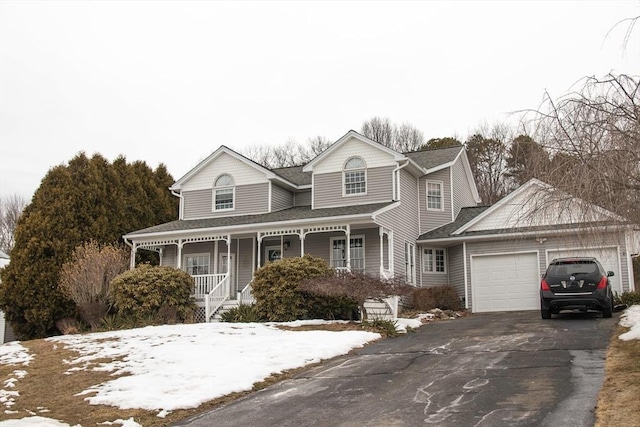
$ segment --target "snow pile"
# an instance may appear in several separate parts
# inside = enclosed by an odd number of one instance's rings
[[[640,339],[640,305],[634,305],[625,310],[625,312],[621,315],[619,324],[624,327],[631,328],[628,332],[620,335],[619,338],[626,341],[634,339]]]

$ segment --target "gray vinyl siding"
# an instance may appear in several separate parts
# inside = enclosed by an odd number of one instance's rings
[[[253,254],[255,238],[246,238],[244,239],[238,239],[233,241],[234,246],[232,250],[236,255],[237,271],[236,278],[237,276],[236,292],[242,291],[242,290],[252,279],[254,271],[252,264],[254,259]]]
[[[393,231],[393,259],[394,275],[397,277],[405,277],[405,242],[415,243],[419,233],[417,219],[419,215],[418,212],[417,179],[401,168],[400,173],[400,206],[383,213],[379,215],[377,221],[384,227]],[[420,285],[421,261],[419,254],[418,247],[416,247],[416,285]]]
[[[161,266],[167,266],[175,268],[177,267],[177,261],[176,257],[177,253],[177,245],[169,245],[163,247],[162,259]]]
[[[366,229],[351,229],[351,237],[360,236],[364,236],[365,258],[365,273],[378,276],[380,272],[380,245],[379,232],[378,228],[370,228]],[[341,238],[345,238],[345,233],[336,232],[334,233],[315,233],[307,234],[304,244],[306,254],[321,258],[330,263],[331,251],[331,241],[333,237]],[[294,256],[299,256],[300,252],[300,246],[298,241],[295,245],[293,239],[291,247],[285,254],[285,257]],[[290,251],[293,255],[288,255]]]
[[[213,212],[213,190],[211,189],[188,191],[182,193],[184,200],[183,219],[190,219],[207,218],[236,215],[255,214],[264,213],[268,212],[268,183],[261,183],[242,186],[237,186],[235,189],[234,210],[218,212]]]
[[[271,204],[272,202],[271,210],[276,211],[286,209],[292,207],[294,203],[293,193],[276,185],[272,185]]]
[[[294,205],[297,206],[311,206],[312,197],[311,196],[311,190],[307,190],[309,191],[304,191],[295,193],[294,198]]]
[[[620,264],[620,282],[624,290],[629,290],[629,278],[627,262],[627,257],[623,256],[624,248],[624,242],[612,235],[611,240],[603,241],[593,241],[587,244],[577,236],[569,236],[549,237],[541,244],[535,239],[514,238],[497,241],[468,242],[466,254],[467,258],[467,281],[472,287],[471,278],[471,255],[505,254],[523,252],[538,252],[539,270],[539,274],[542,275],[546,269],[547,265],[550,260],[546,260],[546,251],[570,248],[577,248],[587,246],[591,247],[600,246],[618,246],[618,256]],[[472,307],[472,292],[469,288],[468,296],[469,300],[468,307]]]
[[[449,280],[449,284],[455,288],[459,298],[464,302],[465,294],[464,283],[464,254],[463,245],[461,244],[447,248],[447,264]]]
[[[426,287],[448,285],[450,281],[449,276],[449,256],[447,248],[439,246],[432,246],[427,245],[419,247],[419,252],[421,268],[424,268],[423,257],[423,249],[445,249],[445,254],[446,272],[444,273],[426,272],[422,271],[422,279],[421,286]]]
[[[450,179],[450,172],[449,167],[420,178],[420,187],[419,191],[420,205],[420,232],[424,233],[431,230],[446,224],[452,222],[451,190]],[[444,211],[427,210],[427,181],[433,181],[442,182],[443,186],[443,203]]]
[[[454,218],[456,218],[462,207],[476,206],[476,204],[469,183],[469,178],[460,157],[452,167],[453,208],[453,212]]]
[[[323,174],[314,174],[314,208],[320,208],[340,206],[348,204],[364,204],[388,201],[392,200],[393,196],[392,181],[392,174],[394,167],[367,168],[366,183],[366,194],[362,195],[357,195],[343,196],[343,176],[342,172],[329,173]]]

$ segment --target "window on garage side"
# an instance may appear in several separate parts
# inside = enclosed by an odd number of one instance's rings
[[[233,178],[227,174],[223,174],[216,179],[214,186],[214,211],[233,210],[234,206],[235,184]]]
[[[446,249],[425,248],[423,251],[423,271],[426,273],[446,273]]]
[[[426,185],[427,187],[427,209],[430,210],[440,210],[440,211],[444,209],[443,196],[443,183],[438,181],[427,181]]]

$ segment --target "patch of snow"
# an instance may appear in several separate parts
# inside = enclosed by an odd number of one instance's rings
[[[633,305],[625,310],[620,317],[619,324],[624,327],[630,328],[630,330],[620,335],[619,338],[626,341],[634,339],[640,339],[640,305]]]
[[[0,426],[5,427],[71,427],[70,425],[53,419],[37,416],[33,416],[19,419],[0,421]],[[79,424],[73,427],[81,427]]]

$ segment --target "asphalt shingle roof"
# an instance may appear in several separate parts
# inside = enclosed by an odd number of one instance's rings
[[[301,206],[263,214],[259,214],[225,217],[190,220],[178,220],[139,230],[129,233],[128,236],[132,236],[154,233],[161,233],[175,231],[182,231],[232,226],[254,224],[291,221],[306,219],[316,219],[341,216],[348,216],[362,214],[371,214],[382,208],[383,208],[395,202],[380,203],[363,205],[355,205],[333,208],[313,209],[309,206]]]
[[[429,169],[448,163],[454,160],[464,148],[461,144],[460,146],[419,151],[405,153],[405,155],[422,167]]]
[[[461,209],[456,218],[455,221],[430,231],[419,236],[418,241],[425,240],[446,238],[451,236],[452,233],[476,217],[490,207],[486,206],[480,206],[478,207],[465,207]]]
[[[281,177],[297,185],[311,185],[312,181],[312,174],[309,172],[303,172],[302,170],[303,166],[293,166],[295,167],[277,168],[271,170],[276,174]]]

